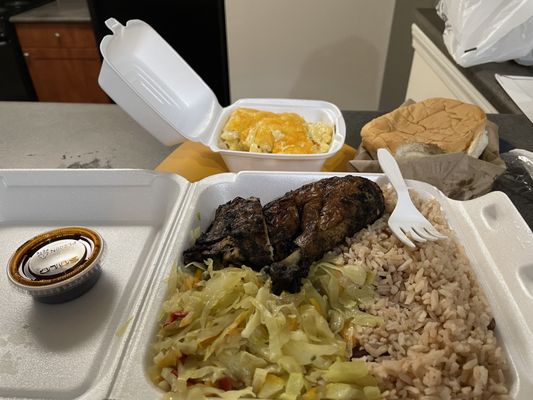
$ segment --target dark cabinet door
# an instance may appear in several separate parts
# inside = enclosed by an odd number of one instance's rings
[[[35,96],[27,70],[26,66],[21,58],[20,51],[16,43],[9,41],[0,41],[0,101],[23,101],[34,100]]]

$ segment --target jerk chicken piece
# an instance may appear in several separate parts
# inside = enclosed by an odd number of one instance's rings
[[[384,211],[384,199],[380,187],[370,180],[360,177],[346,176],[328,178],[303,186],[269,203],[262,209],[259,200],[253,197],[248,199],[238,197],[231,201],[218,207],[213,221],[206,232],[202,233],[194,245],[183,253],[185,263],[211,258],[220,265],[225,266],[234,266],[247,265],[257,270],[264,268],[272,279],[272,291],[279,295],[282,291],[297,292],[300,288],[302,279],[306,277],[311,263],[355,233],[380,218]]]
[[[357,232],[381,217],[384,211],[384,200],[382,192],[377,184],[367,179],[348,175],[349,176],[327,178],[304,186],[286,194],[282,197],[267,204],[263,209],[271,244],[274,250],[274,263],[267,269],[272,281],[272,290],[276,295],[283,291],[296,292],[300,289],[301,279],[307,276],[309,268],[312,262],[322,257],[324,253],[332,249]]]
[[[273,262],[272,251],[268,237],[260,200],[252,196],[249,200],[238,197],[218,207],[213,221],[206,231],[200,235],[195,244],[183,253],[185,263],[196,261],[201,262],[211,257],[217,263],[227,266],[233,265],[238,266],[245,264],[257,270]]]

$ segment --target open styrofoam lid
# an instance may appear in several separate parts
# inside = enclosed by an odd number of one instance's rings
[[[201,141],[210,133],[210,127],[222,109],[214,93],[208,86],[175,50],[148,24],[140,20],[129,20],[125,27],[115,19],[111,18],[104,23],[114,34],[105,36],[101,43],[100,47],[104,60],[117,74],[147,105],[180,134],[186,138]],[[158,127],[153,128],[145,126],[151,132]],[[117,102],[120,107],[124,106]]]

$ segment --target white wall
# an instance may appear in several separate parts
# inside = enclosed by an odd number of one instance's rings
[[[226,14],[231,100],[249,97],[273,97],[318,99],[330,101],[345,110],[374,110],[378,108],[395,0],[226,0]]]

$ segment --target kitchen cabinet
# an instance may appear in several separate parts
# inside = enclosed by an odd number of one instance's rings
[[[16,23],[16,30],[37,96],[39,101],[56,102],[103,103],[110,103],[109,97],[100,89],[97,81],[101,63],[92,28],[91,23]]]
[[[483,109],[486,113],[498,113],[498,111],[457,68],[428,37],[416,24],[412,24],[412,44],[414,51],[406,96],[406,99],[411,99],[417,101],[432,97],[442,97],[455,98],[462,101],[477,105]]]

